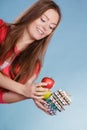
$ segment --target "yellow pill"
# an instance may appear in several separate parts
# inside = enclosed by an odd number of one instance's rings
[[[50,97],[52,93],[50,90],[44,95],[44,99],[46,99]]]

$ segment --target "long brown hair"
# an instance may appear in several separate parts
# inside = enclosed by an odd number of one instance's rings
[[[3,43],[3,45],[0,49],[0,60],[3,59],[10,50],[13,50],[18,40],[23,34],[25,28],[27,28],[27,24],[28,25],[35,20],[41,16],[45,11],[49,9],[53,9],[57,11],[59,16],[59,19],[57,24],[59,24],[59,23],[61,19],[61,12],[59,7],[56,3],[51,0],[39,0],[28,9],[12,24],[8,24],[9,31],[7,35],[6,39]],[[35,41],[31,44],[17,56],[16,57],[12,63],[10,71],[11,76],[11,78],[13,74],[15,76],[14,80],[19,81],[25,76],[27,76],[29,79],[33,73],[35,69],[36,64],[39,63],[41,69],[43,61],[46,50],[48,46],[48,44],[53,34],[53,31],[50,35],[42,39],[37,41],[37,40]],[[20,70],[17,74],[15,71],[15,68],[18,64],[20,66]]]

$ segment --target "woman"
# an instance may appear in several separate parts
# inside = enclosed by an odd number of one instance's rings
[[[36,105],[41,109],[46,112],[49,111],[45,107],[44,105],[45,101],[43,100],[43,96],[48,90],[49,89],[38,87],[39,86],[43,86],[48,84],[42,82],[38,83],[34,82],[39,74],[42,67],[43,61],[44,56],[50,40],[52,36],[54,31],[58,25],[61,19],[61,14],[59,6],[54,2],[50,0],[39,0],[21,15],[16,20],[13,24],[9,24],[5,22],[2,20],[0,20],[0,87],[0,102],[3,103],[11,103],[20,101],[26,99],[33,99]]]

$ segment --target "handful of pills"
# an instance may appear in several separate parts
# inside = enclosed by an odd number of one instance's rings
[[[48,93],[44,95],[44,99],[47,103],[46,105],[45,103],[45,108],[46,106],[48,110],[51,115],[56,115],[57,111],[61,112],[62,111],[66,109],[64,107],[68,105],[70,105],[71,102],[70,95],[66,92],[62,90],[61,89],[57,91],[52,93],[50,89],[52,88],[55,82],[52,78],[46,77],[45,77],[40,81],[48,83],[46,87],[45,85],[44,87],[49,89]]]

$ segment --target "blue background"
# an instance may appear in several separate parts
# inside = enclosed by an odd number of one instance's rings
[[[62,11],[62,19],[61,23],[55,33],[48,48],[45,58],[43,68],[39,77],[36,82],[41,81],[42,77],[47,76],[51,77],[55,79],[55,86],[52,91],[56,91],[60,88],[69,92],[72,96],[72,101],[71,106],[66,108],[66,111],[60,113],[58,112],[56,116],[51,116],[47,115],[42,111],[36,107],[32,100],[22,101],[23,102],[7,105],[0,105],[0,130],[54,130],[86,130],[87,128],[87,100],[86,102],[87,96],[87,1],[85,0],[53,0],[57,3],[58,3]],[[1,18],[8,22],[12,22],[18,15],[28,7],[32,5],[35,1],[36,0],[0,0],[0,18]]]

